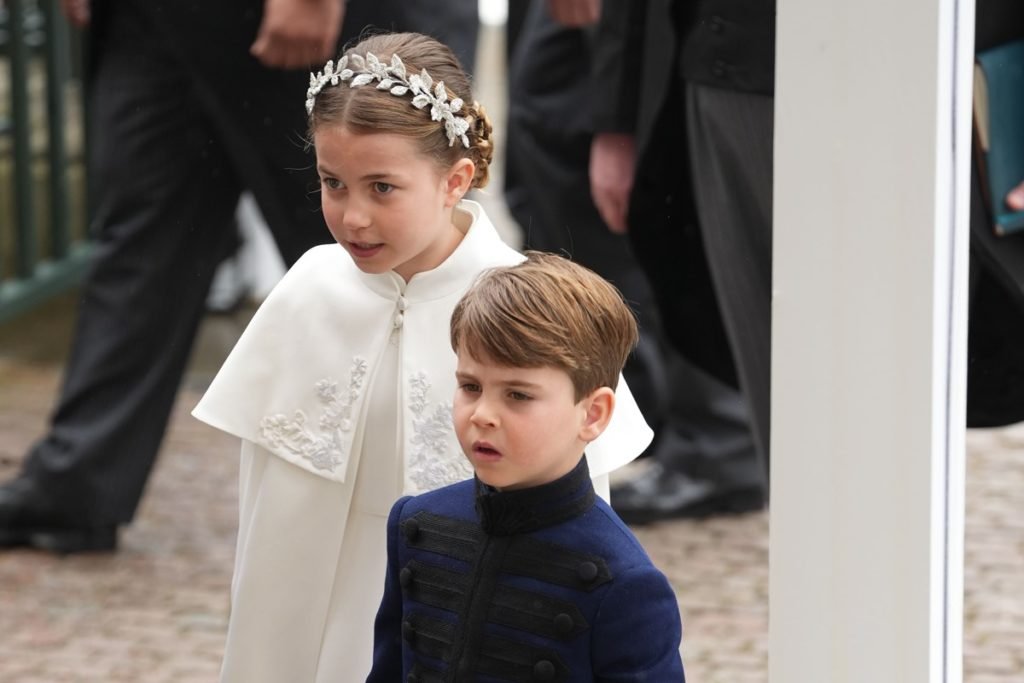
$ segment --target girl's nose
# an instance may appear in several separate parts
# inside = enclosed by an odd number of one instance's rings
[[[351,200],[346,203],[342,218],[345,227],[353,230],[368,227],[370,224],[370,214],[360,202]]]

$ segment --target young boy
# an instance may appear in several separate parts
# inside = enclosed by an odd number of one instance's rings
[[[614,390],[620,371],[637,338],[636,322],[617,290],[595,274],[558,256],[531,253],[522,264],[486,271],[456,306],[451,321],[451,341],[458,358],[453,416],[458,439],[477,476],[473,479],[395,503],[388,522],[388,565],[385,592],[375,623],[374,665],[367,682],[518,681],[647,681],[669,683],[685,681],[680,655],[681,626],[676,599],[664,575],[656,569],[632,533],[593,490],[583,450],[604,430],[614,409]]]

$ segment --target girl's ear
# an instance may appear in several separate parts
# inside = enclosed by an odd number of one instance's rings
[[[475,173],[475,164],[469,158],[460,158],[451,168],[445,178],[445,208],[452,208],[470,189]]]
[[[580,432],[580,439],[588,443],[596,439],[605,430],[609,423],[614,410],[615,396],[613,389],[605,386],[597,389],[583,399],[583,406],[586,410],[584,420]]]

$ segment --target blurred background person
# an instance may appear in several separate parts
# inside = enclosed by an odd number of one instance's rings
[[[763,477],[750,431],[744,400],[736,388],[695,366],[684,355],[699,345],[703,354],[714,353],[731,373],[731,360],[701,244],[686,254],[673,254],[685,286],[674,292],[670,314],[683,317],[684,354],[665,340],[652,290],[626,236],[611,232],[592,201],[588,168],[595,125],[589,104],[612,95],[603,81],[592,78],[599,2],[588,0],[536,0],[514,4],[522,15],[510,17],[510,50],[506,198],[511,213],[522,228],[525,247],[565,254],[616,284],[634,308],[642,330],[640,343],[624,373],[656,435],[647,465],[636,478],[612,488],[612,505],[627,523],[641,523],[669,517],[697,517],[758,509],[764,505]],[[681,216],[674,229],[695,235],[694,216]]]
[[[97,244],[95,262],[82,288],[75,335],[48,433],[31,448],[16,478],[0,485],[0,548],[27,546],[58,553],[114,550],[119,526],[131,522],[154,463],[202,314],[213,273],[235,235],[234,215],[242,189],[251,190],[287,265],[312,246],[332,240],[318,211],[313,157],[304,147],[306,119],[301,96],[308,84],[308,69],[337,53],[338,45],[369,25],[396,29],[404,24],[400,1],[356,0],[226,0],[214,3],[155,3],[144,0],[62,0],[71,23],[89,30],[86,82],[90,145],[90,227]]]
[[[702,0],[698,2],[604,0],[594,53],[595,83],[589,101],[596,112],[590,162],[592,194],[601,216],[613,231],[628,232],[635,253],[652,285],[666,335],[683,356],[725,384],[738,385],[748,402],[754,439],[762,464],[762,486],[766,486],[770,441],[772,142],[773,137],[775,0]]]

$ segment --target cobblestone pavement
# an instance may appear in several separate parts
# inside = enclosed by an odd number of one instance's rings
[[[233,440],[192,419],[188,414],[226,347],[230,346],[240,323],[222,320],[205,325],[198,355],[177,405],[165,446],[135,523],[122,533],[122,549],[118,554],[59,558],[28,551],[0,553],[0,683],[108,682],[215,682],[223,645],[236,519],[236,446]],[[696,683],[747,683],[767,679],[767,515],[762,513],[700,522],[680,521],[636,529],[640,540],[670,578],[678,594],[685,628],[683,651],[689,679]],[[965,669],[969,683],[1019,682],[1024,679],[1024,424],[1013,428],[971,432],[969,455]],[[34,340],[62,337],[62,332],[42,329],[14,336],[0,329],[0,478],[11,476],[29,443],[41,433],[59,381],[59,369]]]

